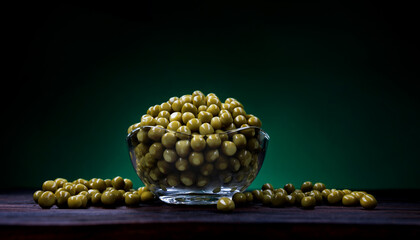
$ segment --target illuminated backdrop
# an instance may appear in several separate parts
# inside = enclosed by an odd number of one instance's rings
[[[247,3],[227,6],[199,3],[190,6],[148,4],[136,6],[102,6],[74,4],[15,6],[10,9],[14,16],[10,21],[12,60],[16,62],[10,90],[13,97],[6,100],[6,135],[2,141],[6,158],[2,159],[2,187],[39,187],[44,180],[64,177],[70,180],[80,177],[88,179],[94,177],[108,178],[119,175],[133,179],[135,186],[141,185],[130,163],[125,140],[127,127],[138,120],[150,105],[159,104],[171,97],[190,93],[195,90],[215,93],[223,100],[228,97],[235,97],[245,106],[247,111],[261,118],[264,129],[271,137],[265,162],[261,171],[251,188],[256,188],[268,181],[279,187],[289,182],[299,184],[306,180],[321,181],[331,187],[361,189],[406,188],[419,188],[419,126],[418,87],[409,81],[417,77],[411,55],[417,50],[410,29],[410,14],[405,15],[402,7],[378,6],[365,2],[363,6],[327,5],[298,5],[273,2],[266,5]],[[397,19],[395,12],[405,16]]]

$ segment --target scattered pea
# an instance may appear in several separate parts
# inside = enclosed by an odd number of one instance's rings
[[[96,179],[92,179],[91,183],[91,187],[92,189],[96,189],[101,192],[105,190],[107,186],[105,181],[104,180],[99,178],[94,178]]]
[[[280,207],[285,205],[287,200],[286,197],[287,193],[286,195],[284,192],[277,192],[277,194],[276,192],[272,198],[272,206],[275,207]]]
[[[301,191],[304,192],[308,192],[312,190],[313,189],[313,185],[312,182],[308,181],[304,182],[301,186]]]
[[[328,201],[328,196],[331,192],[331,190],[329,189],[324,189],[321,193],[323,200],[324,201]]]
[[[82,200],[79,196],[78,198],[79,195],[73,195],[75,196],[70,196],[68,199],[68,207],[72,209],[82,208],[81,207],[83,203]]]
[[[263,195],[261,190],[255,189],[257,190],[253,190],[252,193],[254,197],[254,200],[257,201],[261,201],[262,199],[262,195]]]
[[[85,196],[87,201],[89,202],[91,200],[91,196],[89,192],[87,191],[83,191],[78,194],[79,195],[84,195]]]
[[[53,181],[55,181],[57,185],[57,189],[63,187],[64,183],[68,182],[67,179],[61,178],[57,178]]]
[[[344,194],[344,195],[351,194],[352,191],[348,189],[344,189],[342,190]]]
[[[263,195],[269,195],[273,196],[274,195],[274,191],[270,189],[264,189],[266,190],[262,190]]]
[[[112,206],[116,204],[118,197],[118,195],[112,191],[106,191],[102,193],[101,200],[102,204],[104,204],[106,206]]]
[[[217,202],[217,210],[224,212],[230,212],[234,210],[235,209],[235,205],[234,201],[227,197],[221,197]]]
[[[345,206],[351,206],[355,205],[359,202],[355,196],[350,194],[347,194],[343,196],[342,200],[342,204]]]
[[[68,191],[71,195],[75,195],[76,193],[76,189],[74,184],[72,183],[68,183],[63,185],[63,190],[64,190]]]
[[[143,191],[141,195],[141,198],[140,198],[142,202],[148,202],[153,200],[154,198],[154,194],[152,192],[148,191]]]
[[[247,198],[245,194],[240,192],[233,194],[232,200],[234,201],[235,205],[235,206],[239,206],[244,205],[247,203]]]
[[[296,197],[292,195],[287,195],[286,198],[286,204],[289,205],[294,205],[296,201]]]
[[[135,206],[139,204],[141,199],[139,195],[137,193],[133,193],[127,192],[129,193],[125,195],[125,204],[128,206]]]
[[[67,203],[68,199],[71,195],[70,193],[64,190],[62,191],[56,191],[55,195],[56,201],[57,206],[60,208],[66,208],[68,206]]]
[[[129,179],[125,178],[124,181],[124,190],[126,191],[130,191],[128,190],[132,189],[133,185],[133,182]]]
[[[324,183],[322,183],[318,182],[314,184],[313,189],[313,190],[317,190],[317,191],[321,192],[326,189],[326,187]]]
[[[110,179],[105,179],[104,182],[105,180],[106,187],[112,187],[112,180]]]
[[[301,200],[305,197],[305,194],[303,192],[295,191],[295,192],[291,194],[291,195],[295,197],[296,201],[296,202],[299,206],[301,204]]]
[[[140,203],[142,193],[147,192],[143,197],[143,201],[150,201],[155,199],[155,195],[149,191],[148,187],[142,187],[137,190],[132,189],[133,185],[132,181],[129,179],[124,179],[118,176],[112,180],[108,179],[104,180],[99,178],[93,178],[88,181],[84,179],[80,178],[72,182],[68,182],[62,178],[58,178],[54,181],[50,180],[44,182],[41,186],[45,189],[54,189],[54,183],[62,186],[54,191],[45,191],[39,190],[34,192],[33,197],[34,201],[39,204],[42,208],[51,208],[54,204],[61,208],[86,208],[91,205],[97,206],[102,205],[106,207],[115,207],[121,204],[124,204],[130,206],[136,205],[137,199]],[[138,195],[128,197],[128,195],[133,194]],[[62,182],[59,184],[56,182]],[[120,189],[113,188],[116,187]]]
[[[75,194],[77,194],[83,191],[88,191],[88,188],[83,184],[79,183],[75,185]]]
[[[265,183],[262,187],[262,190],[270,189],[268,190],[274,190],[273,186],[271,186],[273,185],[269,183]]]
[[[328,195],[327,199],[329,204],[336,204],[341,202],[342,201],[342,197],[343,197],[342,193],[338,191],[333,191]]]
[[[316,199],[312,196],[307,196],[303,197],[301,201],[301,205],[303,208],[310,209],[315,207],[316,203]]]
[[[246,192],[244,193],[245,195],[248,203],[249,202],[253,202],[254,201],[254,197],[252,193],[250,192]]]
[[[116,189],[124,189],[124,179],[122,177],[118,176],[113,179],[112,180],[112,186]]]
[[[56,182],[52,180],[47,180],[49,181],[45,181],[42,186],[42,190],[45,191],[55,192],[56,191],[58,187],[57,188],[57,184]]]
[[[79,198],[82,203],[81,208],[86,208],[88,203],[88,199],[86,195],[82,194],[78,194],[77,196],[76,194],[76,197],[78,200]]]
[[[323,198],[321,192],[317,190],[311,190],[313,191],[309,192],[308,196],[311,196],[315,198],[317,204],[321,204],[323,202]]]
[[[54,193],[51,191],[46,191],[42,193],[38,199],[38,203],[41,208],[50,208],[55,204],[56,200]]]
[[[43,191],[39,190],[37,190],[33,195],[33,201],[34,199],[35,203],[38,203],[38,200],[41,195],[42,195]]]
[[[102,203],[101,200],[102,194],[99,192],[94,192],[91,196],[91,201],[92,205],[98,205]]]
[[[284,188],[286,190],[287,194],[290,194],[295,191],[295,186],[291,183],[289,183],[285,185]]]
[[[360,205],[365,209],[374,209],[377,205],[377,201],[375,197],[373,195],[369,194],[365,194],[364,196],[360,198]]]
[[[273,195],[269,194],[263,194],[262,199],[263,206],[264,205],[269,206],[273,203],[272,202]]]
[[[360,200],[365,194],[364,192],[358,191],[354,191],[350,194],[353,195],[354,195],[359,202]]]

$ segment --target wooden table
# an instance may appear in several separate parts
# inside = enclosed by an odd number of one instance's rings
[[[379,202],[378,208],[371,210],[364,210],[360,207],[349,207],[321,205],[312,210],[306,210],[296,207],[272,208],[257,204],[236,208],[234,212],[228,213],[222,213],[217,211],[215,206],[186,206],[170,205],[159,202],[148,204],[142,204],[134,209],[121,206],[111,210],[99,207],[91,207],[87,209],[59,209],[54,206],[52,209],[42,209],[32,201],[32,191],[0,191],[0,239],[76,239],[83,237],[94,239],[129,237],[135,239],[143,239],[147,238],[160,239],[166,238],[179,239],[211,237],[230,236],[234,233],[236,237],[268,237],[276,239],[286,237],[292,238],[301,237],[321,238],[362,237],[408,237],[420,236],[420,206],[419,191],[384,191],[374,192]]]

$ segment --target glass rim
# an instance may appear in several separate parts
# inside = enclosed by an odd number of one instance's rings
[[[141,129],[147,128],[151,129],[152,128],[157,128],[165,131],[166,132],[171,132],[177,134],[185,135],[187,137],[193,137],[194,135],[205,136],[211,135],[214,134],[230,134],[241,131],[249,129],[259,129],[262,134],[269,140],[270,138],[266,131],[265,132],[262,128],[255,126],[250,126],[242,127],[217,133],[215,132],[211,134],[201,135],[203,134],[189,134],[171,130],[162,127],[156,126],[147,125],[145,126],[141,126],[134,129],[129,133],[128,134],[126,138],[129,139]]]

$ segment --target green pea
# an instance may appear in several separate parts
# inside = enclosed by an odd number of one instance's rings
[[[286,204],[289,205],[294,205],[296,202],[296,197],[292,195],[287,195],[286,198]]]
[[[63,189],[67,191],[72,195],[75,195],[76,193],[76,189],[74,184],[72,183],[67,183],[63,185]]]
[[[353,206],[357,204],[358,202],[359,204],[359,202],[355,196],[350,194],[347,194],[343,196],[342,200],[342,204],[345,206]]]
[[[312,196],[306,196],[302,198],[301,202],[301,206],[306,209],[311,209],[315,207],[316,203],[316,199]]]
[[[253,190],[252,193],[254,197],[254,201],[262,201],[262,197],[263,195],[261,190]]]
[[[304,192],[308,192],[312,190],[313,189],[313,185],[312,182],[308,181],[305,181],[307,182],[302,183],[301,187],[301,191]]]
[[[88,191],[88,188],[83,184],[79,183],[75,185],[75,194],[78,194],[83,191]]]
[[[270,189],[266,189],[262,191],[263,195],[272,195],[270,196],[274,195],[274,191]]]
[[[232,200],[234,201],[235,205],[235,206],[239,206],[244,205],[247,203],[247,198],[245,194],[240,192],[233,194]]]
[[[91,183],[91,187],[92,189],[96,189],[100,192],[103,192],[106,188],[107,187],[106,183],[103,179],[97,178],[96,179],[92,179]]]
[[[333,191],[328,195],[327,199],[329,204],[337,204],[341,202],[342,201],[342,197],[343,197],[342,193],[338,191]]]
[[[115,205],[118,199],[118,195],[113,191],[104,191],[102,194],[101,198],[101,202],[106,206],[111,206]]]
[[[143,191],[141,194],[140,198],[142,202],[148,202],[152,201],[155,197],[153,193],[151,191],[145,190],[147,191]]]
[[[40,196],[38,200],[38,203],[41,208],[50,208],[55,204],[56,200],[54,193],[50,191],[44,191]]]
[[[63,187],[64,183],[68,182],[67,179],[61,178],[57,178],[53,181],[55,181],[57,185],[57,188],[59,188]]]
[[[99,193],[101,192],[97,189],[89,189],[88,192],[91,196],[95,193]]]
[[[124,197],[125,191],[122,189],[118,189],[120,190],[115,190],[114,192],[117,196],[117,203],[119,204],[124,202]]]
[[[374,209],[377,205],[377,201],[375,197],[373,195],[369,194],[365,194],[360,200],[360,204],[363,208],[368,209]]]
[[[252,193],[250,192],[246,192],[244,193],[245,195],[248,203],[249,202],[253,202],[254,201],[254,197]]]
[[[112,180],[110,179],[106,179],[104,180],[107,188],[110,187],[114,186],[112,184]]]
[[[87,191],[83,191],[78,194],[79,195],[84,195],[86,198],[87,202],[90,202],[91,198],[91,194]]]
[[[353,195],[354,195],[359,202],[360,200],[365,194],[364,192],[358,191],[354,191],[350,194]]]
[[[268,206],[272,205],[272,201],[273,195],[267,194],[263,194],[262,199],[263,206],[264,205]]]
[[[282,192],[283,193],[286,195],[288,194],[286,190],[282,188],[277,188],[279,189],[274,189],[274,193]]]
[[[82,198],[78,196],[80,195],[76,195],[74,196],[70,196],[68,199],[67,203],[69,208],[74,209],[81,208],[82,204],[83,204],[82,199]]]
[[[318,190],[316,191],[322,192],[325,188],[326,190],[326,187],[324,183],[318,182],[314,184],[313,189],[314,190]]]
[[[184,185],[188,187],[194,184],[196,179],[196,175],[191,171],[185,171],[187,172],[182,172],[180,175],[180,182],[184,184]]]
[[[285,185],[284,188],[286,190],[287,194],[290,194],[295,191],[295,186],[291,183],[289,183]]]
[[[317,190],[313,190],[309,192],[309,196],[313,196],[315,199],[317,204],[321,204],[323,200],[323,198],[321,192],[320,192]]]
[[[268,189],[274,191],[274,189],[272,185],[273,184],[267,183],[265,183],[262,187],[261,189],[263,190],[267,190]]]
[[[226,155],[228,156],[232,156],[236,153],[237,149],[236,145],[233,142],[229,141],[223,141],[221,147],[222,152]]]
[[[101,204],[101,200],[102,194],[99,192],[94,192],[92,193],[91,194],[91,201],[92,205],[97,205]]]
[[[328,196],[331,192],[331,190],[329,189],[324,189],[321,193],[323,200],[327,202],[328,200]]]
[[[112,185],[115,189],[119,190],[117,189],[124,189],[124,179],[122,177],[118,176],[113,179],[112,180]]]
[[[82,194],[78,194],[77,196],[76,194],[76,198],[80,199],[82,202],[81,208],[86,208],[88,203],[88,199],[86,195]]]
[[[345,195],[353,193],[352,192],[352,191],[348,189],[344,189],[342,190],[344,194]]]
[[[39,190],[37,191],[33,194],[33,198],[36,204],[37,202],[38,204],[38,200],[41,195],[42,195],[43,191]]]
[[[78,179],[72,182],[75,184],[82,184],[86,186],[88,186],[88,181],[82,178],[78,178]]]
[[[224,212],[230,212],[234,210],[235,209],[235,205],[234,201],[229,198],[225,197],[222,197],[218,200],[217,205],[217,210]]]
[[[66,208],[68,206],[67,203],[69,197],[71,197],[71,194],[68,192],[64,190],[60,190],[62,191],[58,191],[55,193],[56,203],[59,208]]]
[[[56,191],[58,187],[56,182],[52,180],[47,180],[49,181],[45,181],[42,186],[42,190],[45,191],[50,191],[54,193],[56,192],[54,191]]]
[[[306,195],[302,192],[296,191],[291,194],[291,195],[295,197],[295,201],[297,204],[298,205],[302,204],[301,203],[301,201],[305,196]]]
[[[139,204],[140,202],[140,196],[138,194],[134,193],[129,193],[125,195],[125,204],[128,206],[135,206]]]
[[[279,207],[284,206],[286,202],[286,196],[288,195],[283,192],[277,192],[277,194],[276,192],[272,198],[272,206],[275,207]]]

